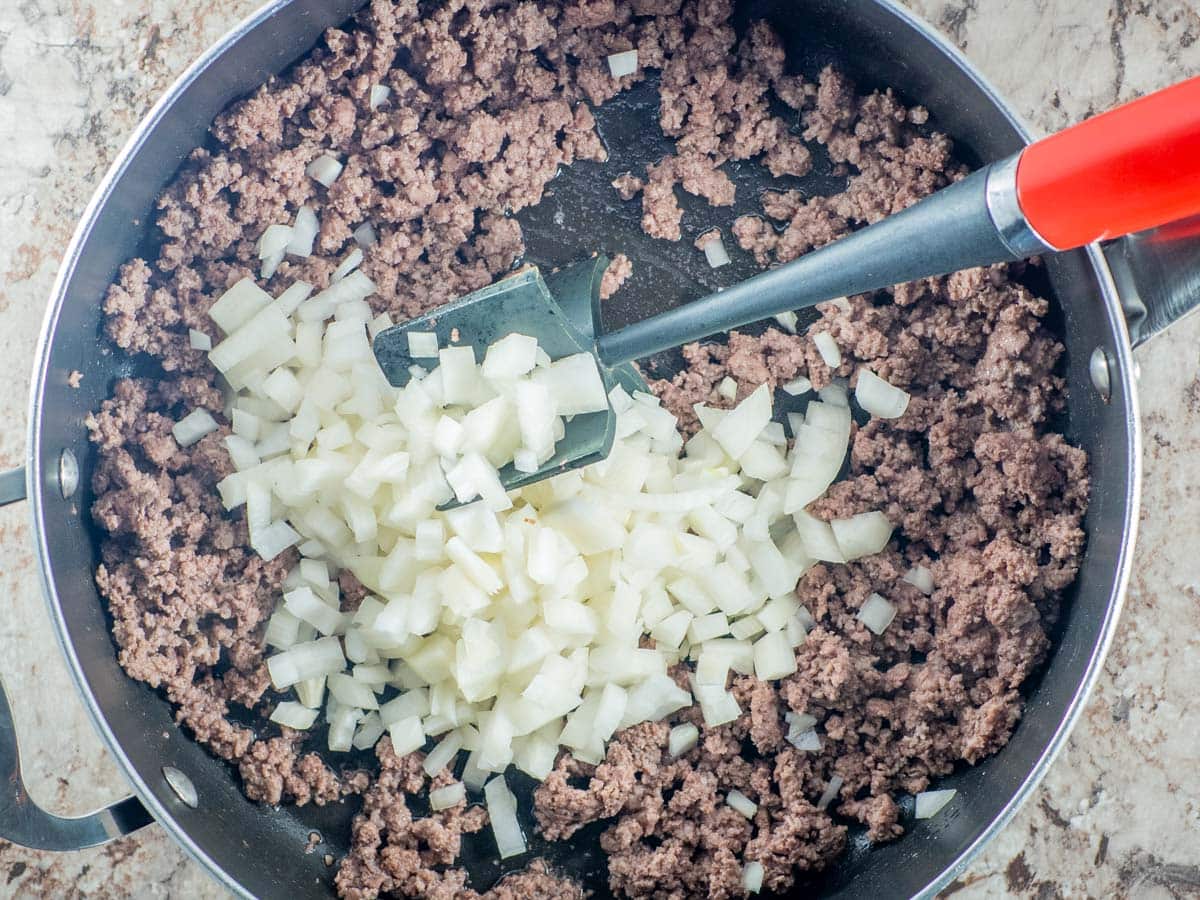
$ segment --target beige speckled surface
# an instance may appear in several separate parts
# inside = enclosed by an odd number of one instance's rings
[[[1200,323],[1199,319],[1184,323],[1139,353],[1146,453],[1146,486],[1141,538],[1126,613],[1100,684],[1071,743],[1031,802],[948,892],[967,897],[1200,897],[1200,706],[1194,686],[1200,675],[1200,492],[1193,486],[1200,468]],[[23,452],[26,391],[36,335],[60,254],[95,183],[140,116],[193,57],[257,4],[255,0],[0,0],[0,382],[11,386],[0,401],[0,466],[17,465]],[[1200,71],[1200,2],[1180,0],[907,0],[910,7],[942,28],[1040,130],[1052,129],[1142,92]],[[24,507],[0,510],[0,589],[10,612],[0,620],[0,672],[13,697],[28,784],[33,795],[56,812],[80,812],[123,793],[122,780],[89,723],[58,654],[37,585]],[[223,893],[155,827],[106,848],[66,855],[31,852],[0,842],[0,894],[7,896],[134,896],[217,897]]]

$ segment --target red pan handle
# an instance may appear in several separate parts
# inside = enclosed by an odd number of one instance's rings
[[[1064,250],[1146,229],[1200,213],[1200,77],[1195,77],[1111,110],[1033,144],[1022,152],[1015,176],[1020,207],[1030,225],[1054,248]]]

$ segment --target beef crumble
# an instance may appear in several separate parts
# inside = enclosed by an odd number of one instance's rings
[[[165,374],[161,381],[123,380],[88,424],[98,451],[93,518],[106,534],[96,580],[113,616],[121,664],[131,676],[162,690],[194,737],[239,768],[248,796],[266,803],[327,803],[353,793],[364,802],[335,882],[342,896],[476,897],[456,862],[462,837],[487,823],[482,808],[463,806],[415,818],[404,796],[429,789],[418,753],[398,758],[383,737],[374,771],[336,771],[305,745],[305,734],[264,725],[261,738],[230,716],[230,705],[265,710],[273,701],[261,635],[294,554],[265,563],[249,550],[243,516],[224,512],[214,486],[231,468],[218,432],[179,448],[170,427],[188,408],[204,407],[222,421],[222,399],[204,354],[189,347],[188,328],[209,331],[208,308],[234,281],[257,272],[257,237],[308,203],[322,223],[313,257],[286,259],[265,287],[275,293],[299,278],[323,288],[364,221],[379,233],[362,266],[380,290],[369,302],[398,318],[420,314],[509,272],[524,252],[521,227],[509,214],[536,203],[561,165],[606,158],[590,109],[658,68],[662,130],[677,142],[674,154],[613,181],[622,200],[641,196],[644,230],[669,241],[682,237],[677,187],[722,208],[735,199],[724,163],[755,158],[774,175],[804,175],[821,144],[848,185],[830,198],[777,190],[763,195],[763,217],[740,217],[731,228],[738,245],[763,265],[785,261],[899,210],[965,174],[945,136],[927,130],[924,109],[903,107],[888,91],[861,95],[833,68],[813,83],[786,71],[783,47],[765,23],[734,33],[728,0],[559,1],[456,0],[425,10],[412,0],[374,0],[351,27],[331,30],[310,57],[217,117],[212,150],[196,150],[159,203],[159,257],[127,263],[105,300],[106,334],[120,349],[156,358]],[[1015,268],[978,269],[824,306],[815,329],[833,335],[844,361],[831,371],[808,337],[775,329],[684,348],[684,371],[653,386],[688,431],[696,426],[692,403],[731,404],[715,388],[730,375],[741,399],[758,386],[808,376],[818,388],[865,365],[913,395],[904,417],[854,426],[848,476],[812,507],[823,519],[881,508],[900,536],[881,554],[842,566],[814,566],[796,588],[816,624],[797,652],[799,670],[781,683],[733,682],[744,715],[728,725],[707,729],[695,709],[619,732],[597,767],[563,756],[533,798],[543,835],[567,841],[583,825],[603,819],[611,889],[632,896],[740,896],[743,863],[759,861],[769,890],[784,890],[800,871],[821,869],[843,851],[849,821],[862,822],[876,842],[902,833],[896,794],[919,791],[960,761],[974,763],[1004,745],[1021,713],[1020,685],[1045,656],[1060,597],[1079,569],[1088,486],[1086,456],[1049,429],[1066,391],[1054,369],[1062,348],[1042,323],[1048,306],[1013,278]],[[493,887],[490,897],[580,897],[582,891],[538,863]],[[786,712],[814,715],[823,740],[820,752],[800,752],[783,739]],[[892,627],[875,637],[854,616],[872,591],[899,607]],[[700,726],[699,746],[675,760],[666,751],[669,726],[680,720]],[[307,164],[323,153],[338,154],[346,168],[328,190],[304,175]],[[640,71],[615,81],[603,58],[636,47]],[[927,597],[900,578],[915,563],[932,569],[936,590]],[[758,804],[750,821],[723,802],[733,788]],[[609,294],[629,275],[628,260],[617,256],[604,279]],[[340,581],[346,611],[362,600],[363,587],[345,574]],[[828,811],[817,802],[834,774],[844,781]],[[803,129],[794,135],[771,97],[793,110]],[[391,96],[372,110],[371,86],[383,84]]]

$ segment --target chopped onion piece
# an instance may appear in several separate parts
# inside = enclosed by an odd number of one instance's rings
[[[318,714],[318,709],[310,709],[294,701],[283,701],[278,704],[269,717],[270,721],[297,730],[308,730],[314,723]]]
[[[786,739],[797,749],[806,752],[819,752],[821,749],[821,740],[819,735],[814,728],[794,735],[789,734]]]
[[[712,431],[712,436],[732,459],[738,459],[749,449],[758,435],[769,422],[772,414],[772,401],[770,388],[767,384],[763,384],[725,415]]]
[[[406,717],[387,725],[387,729],[392,741],[394,751],[397,756],[403,756],[420,748],[425,742],[425,736],[420,719],[414,715]]]
[[[707,261],[710,267],[714,269],[730,263],[730,258],[719,233],[714,233],[713,237],[704,243],[703,250]]]
[[[670,731],[668,742],[668,751],[671,758],[676,758],[688,752],[698,744],[699,732],[697,726],[691,723],[684,723],[673,727]]]
[[[352,272],[362,263],[364,256],[363,250],[359,247],[355,247],[335,269],[330,277],[331,283],[339,281]]]
[[[752,819],[757,811],[757,805],[744,794],[736,789],[733,789],[727,792],[726,799],[726,804],[748,819]]]
[[[526,852],[526,843],[517,816],[517,799],[505,782],[504,775],[500,774],[488,781],[484,788],[485,801],[491,826],[501,860]]]
[[[798,377],[782,385],[781,389],[790,396],[798,396],[812,391],[812,381],[803,375]]]
[[[270,279],[275,273],[287,252],[287,248],[293,237],[293,230],[291,226],[274,224],[267,227],[259,239],[257,250],[259,259],[262,263],[261,276],[264,280]]]
[[[924,594],[931,595],[935,587],[931,571],[927,568],[921,565],[917,565],[910,569],[902,578],[902,580],[912,585]]]
[[[327,188],[331,186],[341,173],[344,167],[336,158],[327,154],[323,154],[312,161],[306,168],[306,174]]]
[[[634,74],[637,70],[638,64],[638,51],[634,49],[608,55],[607,60],[611,75],[615,78],[619,78]]]
[[[378,235],[373,225],[369,222],[363,222],[353,231],[353,237],[358,246],[364,249],[368,248],[374,245],[378,242]]]
[[[385,85],[372,85],[369,92],[369,109],[376,110],[385,103],[392,93],[391,88]]]
[[[277,520],[272,522],[264,528],[258,529],[253,536],[252,547],[259,556],[265,560],[271,560],[288,548],[300,542],[300,536],[286,521]]]
[[[908,407],[910,395],[901,389],[893,386],[868,369],[859,368],[855,397],[862,409],[872,415],[881,418],[893,419],[902,416]]]
[[[788,311],[774,316],[775,321],[787,332],[791,334],[796,334],[798,325],[798,317],[795,311]]]
[[[844,781],[842,777],[838,775],[832,775],[817,804],[817,808],[821,810],[827,809],[832,802],[836,799]]]
[[[346,664],[338,637],[329,636],[315,641],[297,644],[282,652],[267,659],[268,670],[274,687],[278,690],[283,690],[299,682],[332,674],[342,671]]]
[[[288,254],[306,258],[312,255],[314,243],[320,229],[319,222],[315,213],[311,208],[305,205],[298,210],[292,227],[293,231],[292,237],[286,249]]]
[[[936,815],[953,799],[957,792],[955,789],[944,789],[940,790],[921,792],[915,796],[915,819],[928,819]]]
[[[797,671],[796,655],[784,631],[773,631],[764,635],[754,643],[754,657],[755,675],[759,680],[768,681],[787,677]]]
[[[717,393],[726,400],[732,401],[736,399],[738,385],[736,381],[730,377],[726,376],[722,380],[717,387]]]
[[[872,593],[866,600],[855,617],[876,635],[881,635],[893,621],[897,613],[897,608],[891,603],[877,593]]]
[[[750,861],[745,864],[742,874],[742,887],[749,893],[758,893],[762,888],[764,876],[764,868],[761,862],[755,861]]]
[[[209,335],[201,331],[194,329],[189,329],[189,346],[194,349],[206,352],[212,349],[212,340]]]
[[[208,434],[218,430],[219,425],[208,411],[202,408],[196,408],[172,427],[172,433],[175,439],[181,447],[191,446]]]
[[[827,332],[817,332],[812,335],[813,342],[817,349],[823,361],[832,369],[836,369],[841,365],[842,357],[840,350],[833,336]]]
[[[409,331],[407,335],[410,356],[414,358],[436,358],[439,354],[439,349],[437,335],[433,332],[415,332]]]
[[[453,783],[430,791],[429,796],[429,804],[432,811],[440,811],[465,803],[466,797],[466,786],[460,782]]]
[[[846,519],[835,519],[830,522],[837,544],[844,558],[849,561],[879,553],[887,546],[893,531],[892,525],[882,512],[874,511],[855,515]]]
[[[456,732],[452,732],[443,738],[425,758],[423,762],[423,768],[428,777],[433,777],[448,765],[452,765],[462,745],[462,737]]]

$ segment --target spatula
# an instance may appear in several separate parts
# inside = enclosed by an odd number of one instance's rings
[[[619,383],[629,391],[647,389],[632,361],[792,310],[925,277],[1074,248],[1185,218],[1200,212],[1200,76],[1116,108],[1024,148],[1021,152],[981,169],[888,218],[734,286],[611,332],[601,330],[598,283],[609,261],[601,255],[546,274],[531,266],[424,316],[380,332],[374,340],[374,352],[389,382],[398,387],[409,382],[411,366],[430,362],[409,356],[408,332],[435,332],[440,346],[472,344],[479,359],[490,344],[513,331],[534,336],[552,359],[584,351],[593,353],[609,388]],[[553,458],[533,473],[518,472],[510,465],[500,472],[505,487],[513,488],[603,459],[612,446],[615,415],[609,411],[576,416],[569,422]]]

